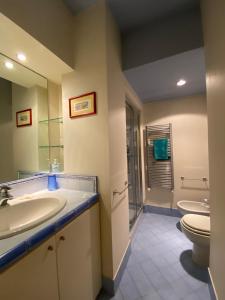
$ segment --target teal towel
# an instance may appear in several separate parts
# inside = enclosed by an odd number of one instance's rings
[[[157,160],[168,160],[168,139],[166,138],[162,139],[159,139],[153,140],[154,154],[154,159]]]

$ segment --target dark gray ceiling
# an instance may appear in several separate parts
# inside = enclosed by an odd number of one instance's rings
[[[142,101],[146,102],[154,100],[171,99],[197,94],[205,93],[205,75],[204,52],[203,48],[199,48],[172,56],[128,70],[124,72],[126,77],[141,99]],[[187,81],[187,84],[178,88],[176,84],[179,79],[183,79]]]
[[[122,32],[129,30],[147,23],[162,19],[168,16],[174,15],[185,11],[193,8],[199,5],[199,0],[105,0],[107,1],[116,20]],[[97,1],[95,0],[63,0],[73,13],[77,14],[88,6]]]
[[[147,23],[153,22],[164,18],[173,15],[183,12],[198,6],[200,1],[196,0],[108,0],[109,5],[113,14],[117,21],[122,32],[128,31]]]
[[[130,59],[130,65],[123,72],[143,102],[147,101],[180,97],[205,92],[205,71],[204,58],[203,45],[201,37],[201,19],[199,7],[199,0],[106,0],[122,33],[123,57],[123,63]],[[73,13],[77,14],[92,4],[97,0],[63,0]],[[176,82],[181,78],[187,79],[187,84],[181,88],[176,87]],[[192,15],[196,16],[194,23]]]

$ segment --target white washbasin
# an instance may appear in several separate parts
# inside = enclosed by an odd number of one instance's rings
[[[210,210],[209,205],[208,205],[205,203],[196,201],[182,200],[178,202],[177,205],[178,210],[180,211],[182,215],[189,214],[195,214],[208,215],[210,214]]]
[[[31,198],[28,200],[19,200],[15,199],[8,202],[9,205],[0,208],[0,239],[6,238],[17,234],[32,228],[40,224],[49,219],[55,215],[64,208],[67,200],[60,198],[56,198],[46,197],[44,198]]]

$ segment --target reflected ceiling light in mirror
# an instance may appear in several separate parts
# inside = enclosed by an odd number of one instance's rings
[[[14,66],[12,62],[10,61],[6,61],[5,63],[5,67],[8,69],[13,69]]]
[[[18,52],[17,57],[20,61],[26,61],[26,55],[23,53],[19,53]]]
[[[181,80],[177,81],[177,86],[182,86],[186,84],[186,80],[182,79],[179,79]]]

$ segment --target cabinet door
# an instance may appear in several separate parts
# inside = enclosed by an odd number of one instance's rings
[[[100,249],[99,217],[99,208],[97,204],[86,211],[68,225],[56,235],[59,285],[60,297],[61,300],[94,300],[96,297],[101,287]]]
[[[55,237],[48,240],[41,245],[19,261],[10,267],[0,274],[0,299],[9,300],[58,300],[59,298],[58,294],[57,275],[55,244]]]

